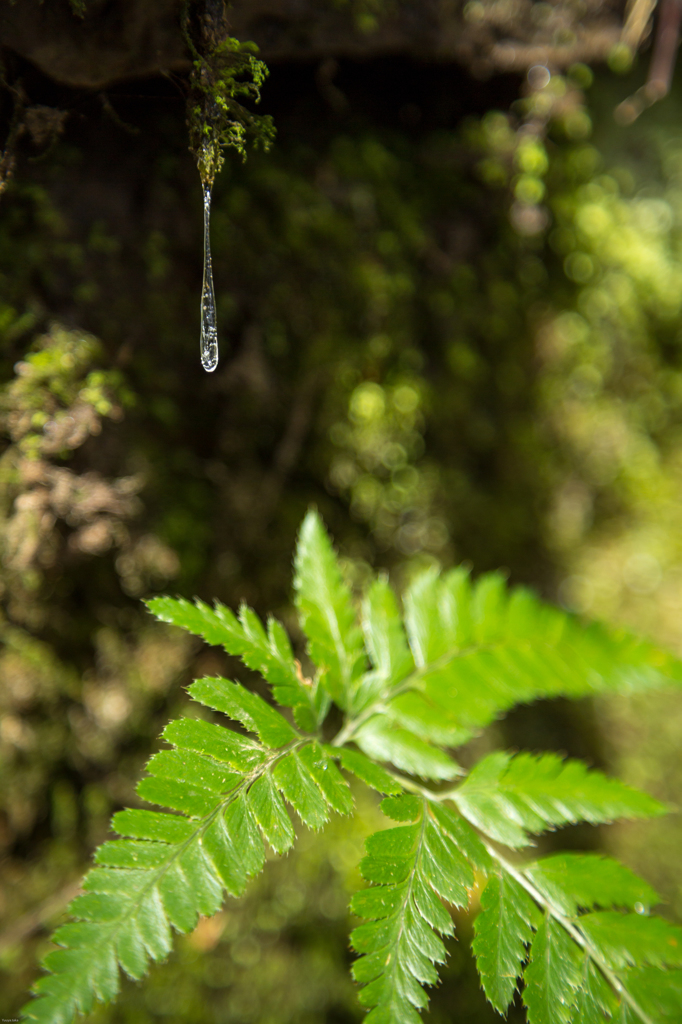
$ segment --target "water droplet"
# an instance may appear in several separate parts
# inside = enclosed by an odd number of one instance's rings
[[[634,904],[634,908],[637,914],[643,915],[647,913],[647,909],[641,902],[637,902]]]
[[[217,320],[210,245],[210,214],[212,186],[208,184],[203,184],[204,233],[203,283],[201,298],[201,335],[200,346],[202,367],[208,372],[213,372],[218,364],[218,349]]]

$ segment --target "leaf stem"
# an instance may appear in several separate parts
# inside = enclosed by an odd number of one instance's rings
[[[332,740],[330,745],[338,747],[343,746],[352,739],[354,735],[363,723],[386,708],[382,701],[371,705],[363,712],[359,714],[356,718],[347,719],[341,729]]]
[[[489,853],[526,891],[538,904],[546,909],[564,928],[581,948],[590,956],[612,987],[640,1018],[644,1024],[657,1024],[628,991],[621,981],[608,965],[598,950],[571,920],[558,911],[547,898],[542,895],[528,879],[523,872],[512,864],[490,843],[482,839]]]

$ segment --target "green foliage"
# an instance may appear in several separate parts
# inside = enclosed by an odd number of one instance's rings
[[[526,948],[532,940],[533,924],[538,918],[538,908],[519,883],[505,873],[492,873],[481,898],[481,910],[475,920],[475,937],[472,947],[476,957],[482,985],[487,997],[498,1012],[504,1014],[513,998],[527,953]]]
[[[297,838],[288,807],[312,830],[323,828],[333,812],[348,814],[354,809],[351,792],[338,764],[384,794],[381,809],[396,825],[368,836],[361,873],[370,885],[353,896],[352,911],[367,921],[354,929],[350,940],[359,957],[352,970],[372,1024],[417,1024],[428,1001],[424,986],[435,984],[455,925],[447,907],[469,908],[477,885],[483,888],[473,947],[485,993],[498,1012],[506,1012],[521,977],[529,1024],[599,1024],[609,1014],[650,1024],[682,1011],[677,968],[682,966],[682,929],[646,912],[657,893],[628,869],[593,855],[560,855],[518,866],[495,846],[526,847],[532,835],[569,822],[651,817],[665,810],[654,798],[576,762],[552,755],[490,753],[466,775],[446,750],[457,727],[465,738],[515,703],[556,695],[631,689],[679,678],[680,665],[655,647],[596,626],[585,627],[567,614],[547,608],[525,591],[508,591],[501,575],[483,576],[474,586],[460,569],[441,577],[432,569],[417,576],[405,595],[405,621],[385,580],[370,581],[358,613],[320,518],[311,511],[303,523],[296,556],[296,597],[316,680],[306,681],[280,628],[272,621],[267,632],[251,610],[242,607],[239,620],[225,608],[163,597],[149,604],[162,619],[198,633],[259,670],[279,702],[294,710],[296,726],[272,704],[242,685],[217,676],[198,679],[188,689],[194,701],[240,725],[244,732],[201,717],[184,717],[165,727],[164,738],[171,747],[152,756],[137,794],[149,803],[177,813],[133,808],[114,815],[112,826],[121,839],[105,842],[70,909],[75,921],[58,929],[33,1001],[23,1011],[30,1020],[63,1024],[118,994],[119,968],[136,980],[172,949],[172,931],[190,933],[201,917],[216,914],[225,896],[239,897],[265,864],[267,844],[277,856],[289,850]],[[390,712],[398,696],[410,694],[422,698],[418,713],[399,720]],[[329,704],[318,692],[331,698],[345,718],[330,743],[324,742]],[[454,780],[464,779],[429,789],[419,779]],[[457,717],[461,694],[465,719]],[[658,989],[653,967],[664,978]],[[446,714],[446,733],[437,731]]]
[[[5,462],[13,455],[35,460],[45,455],[56,454],[63,458],[89,434],[99,432],[98,417],[121,418],[120,404],[131,405],[133,400],[131,393],[124,385],[122,375],[116,370],[91,369],[92,363],[102,359],[102,346],[97,339],[81,331],[69,331],[55,323],[49,333],[43,336],[17,367],[17,377],[0,391],[0,423],[15,443],[17,449],[3,455]]]
[[[436,933],[453,934],[452,922],[438,897],[455,906],[465,906],[474,880],[472,868],[447,830],[447,818],[432,815],[426,800],[406,796],[386,799],[381,806],[392,819],[415,823],[377,832],[366,841],[367,854],[361,865],[363,878],[378,885],[355,896],[352,907],[355,913],[372,921],[353,930],[351,941],[353,948],[362,955],[352,968],[355,979],[365,985],[360,996],[362,1004],[373,1008],[367,1019],[371,1022],[420,1021],[415,1008],[424,1008],[428,1001],[422,985],[436,983],[438,976],[433,964],[445,962],[446,949]]]
[[[607,777],[596,771],[589,771],[580,761],[564,761],[555,754],[534,755],[524,754],[513,756],[504,752],[496,752],[482,759],[469,774],[457,791],[455,800],[462,813],[491,837],[511,847],[528,845],[528,833],[538,833],[555,826],[578,821],[588,821],[594,824],[625,818],[651,817],[665,812],[666,808],[648,795]]]
[[[579,950],[564,928],[547,913],[541,921],[531,945],[529,961],[524,973],[523,1001],[527,1009],[528,1024],[566,1024],[570,1021],[579,983]]]
[[[619,862],[599,854],[562,853],[546,857],[525,869],[525,874],[541,892],[566,914],[571,917],[576,915],[578,908],[589,909],[596,907],[608,908],[618,906],[647,911],[650,906],[660,902],[660,898],[652,887]]]
[[[148,602],[150,610],[162,621],[183,626],[203,638],[209,643],[223,646],[227,653],[241,657],[247,667],[260,673],[273,686],[273,694],[278,703],[293,709],[297,721],[303,729],[313,729],[320,715],[324,718],[327,708],[325,694],[316,681],[304,679],[299,663],[294,659],[289,639],[281,624],[271,617],[268,621],[266,632],[256,613],[245,605],[241,606],[238,619],[228,608],[217,602],[214,610],[199,601],[193,603],[180,599],[156,598]]]
[[[677,127],[671,116],[661,131],[662,181],[652,183],[659,147],[644,125],[605,136],[573,147],[553,137],[545,183],[554,225],[581,231],[521,240],[508,226],[506,193],[469,181],[473,155],[460,131],[429,132],[439,117],[433,97],[419,132],[401,133],[370,122],[351,89],[352,119],[300,117],[290,131],[283,119],[277,151],[226,167],[213,201],[218,300],[238,358],[226,395],[195,380],[190,338],[196,314],[200,211],[194,201],[184,118],[159,117],[159,103],[114,104],[126,120],[141,124],[155,157],[140,164],[138,140],[91,118],[79,142],[59,143],[45,162],[26,161],[4,198],[0,238],[2,329],[6,379],[46,317],[86,326],[102,339],[106,366],[118,365],[140,397],[135,411],[119,424],[107,423],[72,459],[72,467],[117,475],[143,472],[142,508],[129,533],[161,538],[175,550],[180,576],[147,575],[116,550],[85,557],[66,545],[74,527],[60,519],[46,539],[65,543],[39,565],[43,585],[24,606],[40,613],[21,635],[4,628],[2,717],[3,841],[8,843],[1,895],[9,921],[30,913],[71,878],[103,836],[112,808],[128,804],[152,739],[177,711],[198,643],[181,630],[144,622],[136,597],[157,592],[218,597],[236,611],[242,595],[260,612],[282,613],[291,539],[305,502],[319,502],[345,552],[389,566],[398,558],[470,560],[478,571],[500,564],[548,589],[569,575],[558,594],[589,614],[624,622],[674,647],[679,631],[678,343],[658,291],[634,280],[630,250],[615,246],[616,263],[607,266],[582,234],[582,207],[597,198],[633,224],[632,247],[667,264],[655,285],[671,279],[679,230]],[[179,941],[182,970],[170,963],[145,989],[146,1014],[155,1017],[165,992],[179,1021],[199,1018],[180,998],[222,1000],[219,1018],[245,1024],[244,993],[253,990],[254,1019],[305,1019],[291,970],[277,974],[292,947],[287,928],[261,943],[257,894],[299,870],[290,856],[261,878],[229,917],[253,918],[240,934],[268,960],[267,985],[253,983],[259,969],[230,963],[231,936],[198,960],[192,935]],[[646,693],[632,701],[598,701],[596,738],[614,772],[674,802],[680,789],[678,696]],[[672,815],[647,828],[620,828],[609,842],[676,906],[680,829]],[[278,439],[305,409],[306,385],[320,363],[329,369],[319,398],[313,393],[310,433],[268,521],[267,480]],[[517,732],[538,717],[553,730],[562,715],[583,739],[592,702],[575,707],[551,703],[495,727],[495,742],[542,750],[544,739]],[[4,1017],[17,1016],[19,988],[29,982],[35,937],[15,947],[0,989]],[[674,215],[670,230],[655,236],[639,229],[640,200],[663,199]],[[338,945],[316,989],[334,993],[345,954],[344,920],[327,929]],[[585,286],[566,279],[561,266],[573,246],[601,269]],[[437,1015],[463,981],[462,941],[435,997]],[[123,1020],[139,997],[130,985],[117,1007],[98,1010],[98,1018]],[[546,460],[547,412],[571,418]],[[272,68],[278,110],[291,102],[289,73]],[[132,186],[130,166],[138,167],[146,186],[126,211],[116,203]],[[16,584],[4,577],[3,613],[16,625]],[[635,290],[603,307],[603,292],[629,281]],[[310,896],[296,926],[325,919]],[[335,851],[330,825],[315,849]],[[546,742],[562,750],[573,741],[555,732]],[[619,98],[601,95],[607,122]],[[193,670],[193,676],[222,672],[216,662]],[[92,218],[81,216],[87,194],[97,206]],[[236,454],[224,476],[217,471],[227,452]],[[316,96],[312,67],[304,89]],[[117,698],[122,718],[106,717]]]
[[[189,35],[189,2],[184,6],[183,25],[186,39],[194,57],[190,79],[190,94],[188,100],[188,124],[190,136],[190,149],[195,157],[203,184],[211,187],[224,162],[223,151],[232,147],[245,160],[247,139],[268,150],[274,137],[272,117],[255,115],[244,106],[241,99],[260,102],[260,89],[268,73],[266,65],[256,57],[259,48],[252,42],[242,42],[228,35],[223,0],[215,0],[214,4],[205,6],[205,21],[200,28],[201,42],[197,49]]]
[[[343,582],[330,542],[318,517],[310,512],[303,523],[296,557],[294,587],[301,624],[308,641],[308,653],[320,672],[322,683],[336,703],[346,711],[353,710],[355,691],[363,672],[365,658],[361,632],[356,622],[350,592]]]

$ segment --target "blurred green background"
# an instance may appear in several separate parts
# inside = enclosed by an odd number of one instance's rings
[[[308,505],[317,504],[334,536],[350,580],[359,586],[372,568],[387,568],[398,587],[418,564],[468,562],[476,573],[498,567],[576,612],[632,627],[682,652],[682,87],[627,129],[614,123],[613,108],[642,83],[641,66],[624,78],[579,66],[530,86],[512,75],[477,83],[460,69],[394,58],[339,62],[331,91],[312,62],[274,66],[262,104],[276,119],[279,137],[271,153],[228,164],[215,186],[212,239],[222,363],[210,377],[200,368],[201,192],[187,144],[183,98],[171,80],[134,81],[108,91],[112,117],[96,97],[27,77],[34,100],[69,111],[63,134],[50,146],[32,133],[0,206],[0,598],[0,952],[2,1017],[15,1017],[94,847],[106,837],[112,811],[139,803],[133,788],[167,718],[189,710],[184,687],[196,675],[221,672],[249,681],[249,675],[220,653],[151,620],[140,598],[166,592],[274,611],[303,646],[290,605],[291,558],[298,525]],[[358,818],[336,821],[320,836],[302,834],[297,852],[272,864],[248,895],[179,940],[171,960],[90,1019],[99,1023],[348,1024],[362,1018],[348,974],[348,896],[358,884],[363,839],[379,817],[373,796],[357,790]],[[549,702],[514,712],[479,741],[579,755],[674,804],[682,788],[682,696],[660,693],[574,704]],[[662,912],[682,915],[679,815],[651,824],[565,830],[542,845],[608,849],[645,874],[667,900]],[[430,1021],[469,1024],[497,1019],[479,990],[468,949],[472,920],[463,914],[442,984],[433,994]]]

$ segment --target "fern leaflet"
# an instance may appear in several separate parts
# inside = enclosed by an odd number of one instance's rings
[[[274,708],[241,686],[218,677],[196,681],[189,690],[194,698],[242,723],[259,737],[260,742],[213,723],[187,718],[169,724],[163,735],[175,748],[155,754],[146,766],[150,774],[138,784],[138,794],[145,800],[180,812],[176,816],[149,810],[127,810],[115,814],[111,826],[123,838],[105,843],[96,853],[97,866],[87,875],[83,885],[86,892],[71,903],[70,912],[77,921],[59,928],[53,939],[61,947],[46,956],[45,965],[52,973],[36,982],[35,993],[41,997],[25,1006],[25,1016],[42,1024],[67,1024],[76,1012],[89,1013],[95,997],[107,1001],[116,995],[119,987],[118,964],[131,978],[142,978],[150,960],[164,960],[172,946],[171,927],[183,933],[195,928],[199,915],[212,915],[221,907],[224,894],[242,896],[249,878],[262,871],[265,859],[264,838],[277,854],[285,852],[294,842],[294,830],[281,793],[305,823],[318,828],[328,819],[331,808],[347,813],[353,808],[349,787],[330,758],[317,743],[305,742]]]
[[[580,761],[564,761],[555,754],[533,755],[496,752],[481,760],[454,794],[454,798],[461,812],[474,824],[493,839],[512,847],[528,845],[528,833],[538,833],[557,825],[580,821],[595,823],[614,821],[619,818],[648,817],[666,812],[666,808],[653,798],[597,771],[591,771]]]
[[[411,823],[376,833],[366,840],[367,854],[361,864],[362,875],[376,886],[355,895],[352,904],[353,912],[372,921],[355,929],[351,936],[352,946],[363,956],[354,964],[354,978],[365,985],[360,995],[362,1004],[373,1008],[367,1019],[368,1024],[382,1024],[394,1021],[419,1022],[416,1010],[427,1005],[423,985],[437,982],[437,974],[433,964],[445,961],[445,948],[438,934],[453,934],[452,924],[438,897],[458,906],[466,906],[474,880],[473,871],[453,836],[432,813],[427,801],[411,796],[384,799],[381,807],[392,819]]]
[[[349,710],[365,666],[365,655],[362,633],[357,622],[349,588],[344,584],[338,562],[325,529],[317,515],[310,511],[306,516],[301,527],[295,562],[294,589],[301,625],[308,639],[308,648],[311,659],[318,667],[323,685],[335,702],[345,710]]]
[[[579,984],[579,950],[564,929],[551,915],[547,913],[537,931],[530,950],[530,960],[524,973],[523,1003],[527,1007],[529,1024],[569,1024]]]
[[[559,853],[525,867],[524,873],[541,893],[567,916],[575,917],[579,909],[623,907],[638,909],[641,914],[660,901],[659,896],[649,884],[619,862],[599,854]]]
[[[532,940],[534,927],[537,927],[539,914],[536,906],[522,887],[505,872],[492,874],[481,897],[481,910],[475,921],[475,938],[472,947],[477,959],[477,965],[483,987],[488,999],[498,1012],[505,1013],[513,998],[527,955],[527,947]]]
[[[424,739],[452,746],[460,744],[515,704],[563,695],[575,698],[603,691],[626,692],[682,680],[680,665],[673,657],[636,638],[595,625],[586,627],[572,616],[541,603],[530,591],[520,588],[510,591],[500,574],[485,574],[473,585],[464,569],[457,569],[441,576],[431,568],[415,580],[405,596],[406,622],[417,670],[404,676],[385,706],[385,714]]]

